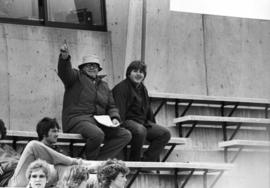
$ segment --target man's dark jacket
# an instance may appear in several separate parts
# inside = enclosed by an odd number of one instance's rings
[[[121,118],[121,120],[125,121],[126,120],[133,120],[146,126],[151,124],[151,122],[155,124],[155,120],[150,106],[150,102],[147,90],[145,86],[141,83],[139,87],[135,87],[137,86],[128,78],[126,78],[126,79],[122,81],[113,88],[113,94],[115,101],[116,104],[119,110]]]
[[[105,81],[101,80],[102,77],[100,76],[96,79],[95,83],[82,71],[77,70],[72,68],[70,60],[70,56],[67,60],[62,59],[60,54],[58,64],[58,74],[60,78],[64,84],[65,88],[62,115],[62,123],[63,131],[67,132],[75,126],[78,122],[83,121],[93,121],[93,115],[108,115],[112,118],[116,118],[120,120],[118,110],[115,105],[113,97],[108,85]]]

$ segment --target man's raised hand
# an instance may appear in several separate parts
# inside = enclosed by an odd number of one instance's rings
[[[64,44],[60,47],[60,52],[62,60],[63,59],[67,59],[69,55],[69,52],[67,44],[66,43]]]

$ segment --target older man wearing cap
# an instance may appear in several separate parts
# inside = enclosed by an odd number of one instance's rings
[[[62,125],[64,132],[75,133],[81,134],[86,140],[86,158],[89,160],[104,160],[116,157],[121,150],[128,144],[131,139],[131,133],[127,130],[119,126],[115,127],[107,127],[100,124],[94,119],[93,115],[109,115],[114,125],[119,125],[120,116],[114,102],[111,91],[106,82],[101,79],[105,76],[99,76],[98,74],[102,69],[100,61],[98,57],[94,55],[84,56],[82,63],[78,66],[79,70],[73,69],[70,61],[71,57],[66,46],[65,45],[61,47],[58,64],[58,74],[64,84],[65,88],[62,116]],[[100,147],[102,143],[104,143],[103,147]]]

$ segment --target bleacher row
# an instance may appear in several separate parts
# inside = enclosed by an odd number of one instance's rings
[[[209,187],[213,187],[224,172],[231,169],[235,166],[231,163],[236,159],[236,157],[228,163],[228,148],[238,148],[238,154],[246,147],[270,149],[270,144],[269,140],[248,140],[234,139],[239,130],[244,127],[261,127],[269,132],[270,124],[270,119],[268,119],[268,110],[270,104],[270,100],[265,99],[243,98],[216,97],[212,96],[205,96],[193,95],[195,96],[167,93],[150,93],[151,102],[159,103],[153,115],[157,115],[163,106],[173,104],[175,108],[174,126],[177,126],[179,131],[179,137],[172,137],[166,148],[166,152],[161,162],[126,162],[127,166],[133,169],[138,169],[130,180],[127,187],[130,187],[141,170],[157,170],[157,175],[161,174],[160,171],[172,172],[174,175],[175,187],[179,187],[178,174],[180,172],[187,172],[188,174],[184,180],[181,183],[180,187],[185,187],[193,174],[198,171],[203,173],[203,188]],[[209,126],[213,128],[218,127],[222,128],[223,136],[222,141],[218,142],[219,147],[224,149],[224,163],[194,162],[165,162],[177,145],[184,145],[192,141],[189,137],[194,129],[199,126]],[[12,142],[14,149],[20,143],[25,144],[27,141],[38,138],[35,132],[8,130],[7,135],[6,142]],[[79,134],[74,134],[60,133],[58,138],[59,144],[69,144],[70,155],[73,156],[73,148],[76,146],[82,146],[81,154],[83,152],[84,140]],[[195,105],[212,105],[220,107],[220,116],[190,115],[186,115],[189,109]],[[233,117],[234,112],[239,108],[244,109],[250,109],[254,108],[264,111],[264,118],[239,117]],[[208,186],[207,179],[207,175],[215,171],[216,177],[212,183]],[[233,128],[232,136],[228,137],[227,128]],[[183,111],[180,115],[178,106],[180,105],[185,107]],[[188,129],[184,136],[183,128]],[[225,110],[230,112],[225,116]]]

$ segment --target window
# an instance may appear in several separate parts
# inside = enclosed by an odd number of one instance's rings
[[[0,0],[0,17],[7,18],[21,19],[38,20],[40,19],[39,16],[38,0]]]
[[[67,28],[73,28],[93,30],[105,31],[107,30],[106,23],[105,0],[0,0],[0,22],[4,22],[22,24],[42,25],[47,26]]]

